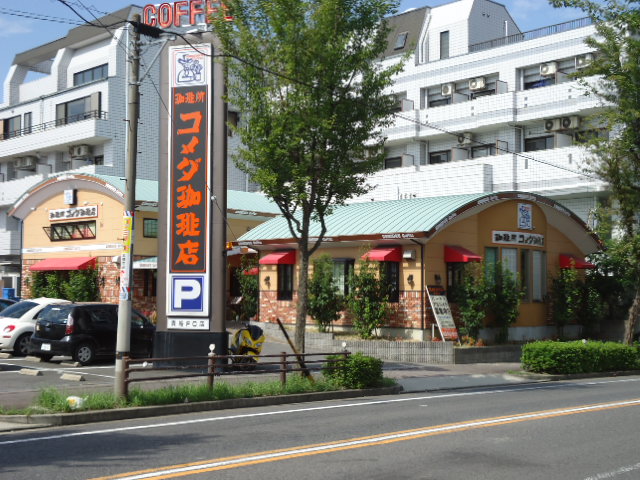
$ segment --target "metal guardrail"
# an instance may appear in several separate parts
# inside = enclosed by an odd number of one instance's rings
[[[215,376],[229,376],[251,374],[270,374],[279,373],[279,379],[282,385],[286,385],[288,372],[300,372],[308,376],[310,372],[317,372],[327,369],[333,369],[342,368],[339,364],[345,361],[351,354],[347,350],[342,352],[297,354],[283,352],[279,354],[256,356],[258,363],[241,363],[247,356],[237,355],[220,355],[212,354],[207,356],[189,357],[150,358],[144,360],[125,357],[124,361],[125,371],[125,393],[127,397],[130,383],[164,380],[174,380],[201,377],[206,377],[209,388],[213,388]],[[170,375],[148,376],[140,377],[134,376],[143,373],[177,371],[181,372]],[[339,354],[342,358],[334,359]]]
[[[85,120],[94,119],[101,119],[105,120],[107,117],[107,111],[94,110],[74,115],[35,125],[4,133],[0,132],[0,140],[6,140],[44,131]]]
[[[587,17],[578,19],[533,30],[498,38],[480,43],[469,45],[469,53],[472,53],[495,48],[502,46],[521,42],[568,31],[588,26],[593,24],[592,18]]]

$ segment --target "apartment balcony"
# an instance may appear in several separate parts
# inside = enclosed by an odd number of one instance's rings
[[[0,230],[0,256],[14,255],[18,255],[20,252],[20,232],[12,230]]]
[[[539,119],[579,114],[591,114],[597,109],[602,107],[602,101],[593,95],[588,95],[586,88],[575,81],[571,81],[553,85],[516,92],[517,122],[524,122]]]
[[[101,111],[90,111],[82,114],[60,119],[29,127],[0,136],[0,158],[7,157],[16,157],[41,151],[60,149],[61,146],[68,146],[76,144],[83,144],[102,143],[112,138],[112,130],[111,125],[107,118],[107,112]]]

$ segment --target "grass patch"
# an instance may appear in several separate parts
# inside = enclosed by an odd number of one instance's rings
[[[117,396],[111,392],[98,392],[82,395],[83,402],[80,408],[73,408],[67,403],[68,392],[54,388],[48,388],[41,391],[33,406],[25,409],[5,409],[0,406],[0,414],[8,415],[15,414],[25,414],[60,413],[76,411],[102,410],[109,409],[199,402],[239,398],[248,398],[314,392],[336,391],[344,388],[336,379],[318,376],[313,383],[303,376],[288,376],[287,382],[284,386],[277,380],[262,382],[248,382],[231,384],[221,381],[215,383],[213,389],[209,389],[207,383],[197,383],[166,387],[155,390],[143,390],[138,388],[130,390],[128,400]],[[396,384],[394,380],[385,378],[382,386],[392,386]]]

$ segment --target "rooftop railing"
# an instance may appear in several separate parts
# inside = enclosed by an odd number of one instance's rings
[[[592,25],[592,20],[588,17],[578,19],[525,32],[511,35],[475,44],[469,45],[469,53],[477,52],[491,49],[524,41],[531,40],[584,27]]]

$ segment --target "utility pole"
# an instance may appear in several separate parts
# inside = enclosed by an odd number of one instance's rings
[[[124,247],[121,259],[120,288],[116,350],[114,392],[116,396],[125,396],[125,357],[129,357],[130,349],[131,319],[132,311],[133,281],[134,222],[138,125],[139,113],[139,78],[140,56],[140,33],[138,27],[133,27],[131,36],[131,53],[129,61],[127,121],[129,130],[127,145],[125,204],[123,220]],[[139,26],[141,17],[137,13],[133,18],[133,23]]]

